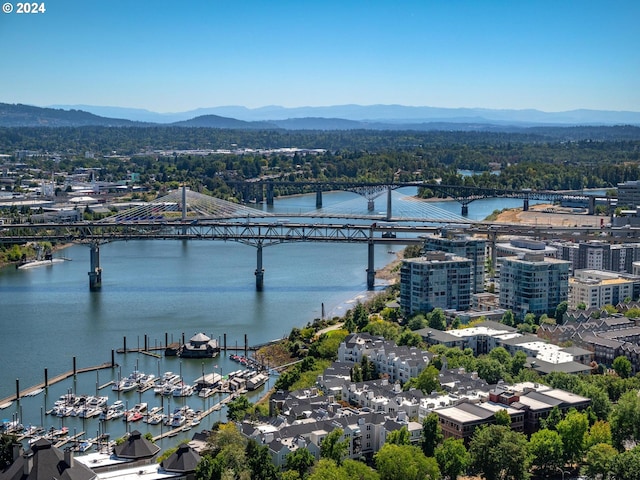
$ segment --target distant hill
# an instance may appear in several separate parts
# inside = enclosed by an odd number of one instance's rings
[[[172,123],[171,126],[188,127],[201,127],[212,128],[235,129],[277,129],[279,127],[272,123],[259,121],[260,122],[249,122],[232,118],[218,116],[216,115],[203,115],[187,120]]]
[[[0,103],[0,126],[9,127],[23,126],[24,127],[38,127],[42,126],[51,127],[74,126],[131,126],[142,125],[139,123],[124,119],[104,118],[85,111],[77,110],[67,110],[48,108],[43,108],[19,104],[10,104]]]
[[[214,115],[248,121],[279,121],[306,118],[342,119],[369,123],[410,125],[433,123],[462,123],[470,126],[475,124],[506,125],[522,127],[533,126],[609,125],[640,125],[640,112],[591,110],[585,109],[560,112],[545,112],[533,109],[517,110],[502,109],[417,107],[398,105],[342,105],[318,107],[302,107],[290,108],[278,106],[268,106],[252,109],[241,106],[226,106],[197,109],[185,112],[157,113],[142,109],[81,105],[55,105],[58,108],[82,110],[106,117],[114,117],[146,122],[163,123],[172,123],[208,115]]]
[[[364,107],[355,105],[331,107],[308,107],[297,109],[284,109],[280,107],[264,107],[262,114],[293,113],[302,113],[308,110],[330,113],[336,110],[348,116],[361,116],[363,112],[385,114],[389,117],[384,120],[358,120],[335,116],[290,117],[282,119],[250,121],[221,115],[211,114],[200,115],[179,121],[158,123],[134,121],[128,119],[103,117],[90,112],[76,109],[69,110],[0,103],[0,127],[79,127],[86,126],[125,127],[129,126],[142,127],[160,126],[255,130],[311,130],[334,131],[362,130],[399,131],[448,131],[518,133],[538,135],[550,139],[571,141],[576,140],[640,140],[640,113],[630,112],[597,112],[596,116],[586,113],[591,111],[564,112],[565,117],[557,116],[556,119],[583,118],[592,120],[596,117],[614,119],[628,118],[629,122],[615,124],[604,121],[593,125],[587,122],[566,123],[524,122],[501,120],[488,121],[485,117],[459,116],[444,120],[397,119],[392,117],[403,115],[415,108],[414,113],[427,107],[379,106]],[[243,107],[220,107],[216,109],[230,113],[255,112],[263,109],[250,110]],[[114,107],[112,113],[124,113],[128,110]],[[516,112],[512,111],[492,111],[498,116],[496,112]],[[210,109],[199,109],[198,113]],[[639,117],[635,123],[630,120]],[[556,115],[536,112],[543,115]]]

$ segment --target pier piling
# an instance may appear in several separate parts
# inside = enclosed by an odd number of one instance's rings
[[[90,247],[90,271],[88,272],[89,278],[89,283],[90,291],[97,291],[101,289],[101,271],[100,262],[99,247],[98,243],[92,243]]]
[[[375,280],[375,274],[374,251],[374,244],[371,238],[368,243],[368,266],[366,271],[367,273],[367,290],[374,290]]]
[[[16,378],[16,400],[20,400],[20,393],[19,382],[19,378]]]
[[[46,367],[44,370],[44,387],[47,388],[48,388],[48,370]]]
[[[255,271],[256,281],[256,291],[263,291],[264,277],[264,271],[262,259],[262,251],[263,247],[261,239],[257,244],[257,266]]]
[[[74,378],[77,374],[77,371],[76,358],[77,357],[73,356],[73,374]]]

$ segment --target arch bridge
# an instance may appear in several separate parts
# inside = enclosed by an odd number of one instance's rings
[[[244,202],[251,202],[262,203],[266,200],[267,205],[273,205],[276,188],[289,192],[302,193],[316,193],[316,208],[322,208],[322,193],[326,191],[333,191],[338,190],[356,193],[366,198],[368,203],[368,211],[375,210],[374,200],[387,192],[387,219],[391,219],[391,191],[402,187],[416,187],[439,193],[442,197],[451,198],[460,203],[462,207],[461,212],[463,216],[468,215],[468,205],[475,200],[489,198],[515,198],[523,200],[523,210],[527,211],[531,200],[560,201],[564,199],[582,200],[587,202],[589,214],[594,214],[596,197],[592,195],[552,191],[525,189],[519,190],[452,185],[432,184],[421,182],[351,182],[329,181],[288,181],[269,179],[267,180],[256,180],[229,182],[240,196]]]

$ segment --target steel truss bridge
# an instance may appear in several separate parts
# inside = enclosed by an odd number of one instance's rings
[[[353,192],[365,197],[368,201],[368,207],[370,211],[374,210],[374,200],[386,192],[405,187],[415,187],[429,190],[442,196],[454,199],[462,205],[462,215],[466,216],[468,212],[468,205],[475,200],[487,198],[514,198],[523,200],[523,209],[528,210],[530,200],[541,200],[555,202],[565,199],[582,200],[588,202],[589,214],[593,214],[595,209],[595,196],[590,195],[552,191],[540,191],[527,189],[517,190],[451,185],[431,184],[420,182],[384,182],[380,183],[324,181],[294,182],[269,179],[271,180],[255,180],[239,182],[227,182],[240,194],[243,201],[248,202],[254,201],[260,203],[266,199],[267,205],[273,205],[275,189],[308,193],[316,192],[316,208],[322,208],[322,192],[339,190]],[[388,216],[390,216],[390,208],[388,204]]]
[[[262,220],[249,219],[245,220],[180,219],[171,221],[154,219],[143,221],[109,222],[100,221],[91,222],[0,225],[0,243],[13,244],[48,241],[52,242],[85,244],[90,247],[89,288],[98,291],[101,287],[102,272],[99,253],[100,245],[110,242],[124,240],[211,240],[234,241],[255,247],[257,251],[255,276],[257,289],[262,290],[264,283],[264,272],[262,260],[262,247],[286,243],[303,242],[359,243],[368,245],[367,278],[367,287],[372,290],[375,282],[374,245],[420,245],[424,242],[420,237],[426,234],[433,234],[443,229],[446,224],[413,226],[375,222],[369,225],[306,223],[293,223],[276,219]],[[537,238],[569,238],[573,240],[586,240],[623,231],[626,237],[614,237],[621,242],[640,236],[640,229],[619,229],[591,227],[560,227],[478,222],[465,225],[455,224],[455,228],[461,228],[470,233],[486,235],[492,246],[492,258],[495,254],[495,242],[500,235],[522,235]]]
[[[0,243],[13,244],[48,241],[58,243],[78,243],[90,246],[89,286],[91,290],[101,289],[102,271],[99,252],[100,245],[119,240],[210,240],[233,241],[256,247],[256,289],[262,290],[264,282],[264,271],[262,263],[262,249],[267,246],[295,242],[363,243],[368,245],[367,287],[372,290],[375,280],[374,245],[399,245],[422,244],[421,236],[439,231],[449,223],[470,233],[486,235],[493,246],[499,235],[516,234],[539,238],[569,238],[576,240],[591,238],[595,235],[612,234],[614,229],[602,229],[595,227],[567,228],[474,222],[449,214],[449,218],[422,218],[410,219],[416,225],[410,225],[387,222],[391,206],[391,188],[387,184],[388,200],[387,216],[330,214],[333,218],[369,220],[370,224],[358,225],[347,223],[318,223],[313,214],[300,214],[301,220],[297,223],[263,211],[193,192],[184,187],[152,202],[136,206],[98,221],[0,224]],[[637,239],[639,233],[635,228],[616,232]],[[289,218],[295,215],[285,214]]]

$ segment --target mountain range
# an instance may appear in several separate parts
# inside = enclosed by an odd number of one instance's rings
[[[640,112],[592,110],[575,110],[563,112],[544,112],[537,110],[498,110],[474,108],[456,108],[414,107],[398,105],[344,105],[321,107],[294,107],[268,106],[254,109],[238,106],[213,107],[175,113],[159,113],[141,109],[79,105],[56,105],[46,108],[19,104],[0,103],[0,126],[10,127],[19,126],[152,126],[157,125],[238,129],[332,130],[372,129],[377,130],[456,130],[517,131],[523,128],[544,126],[635,125],[640,126]]]

